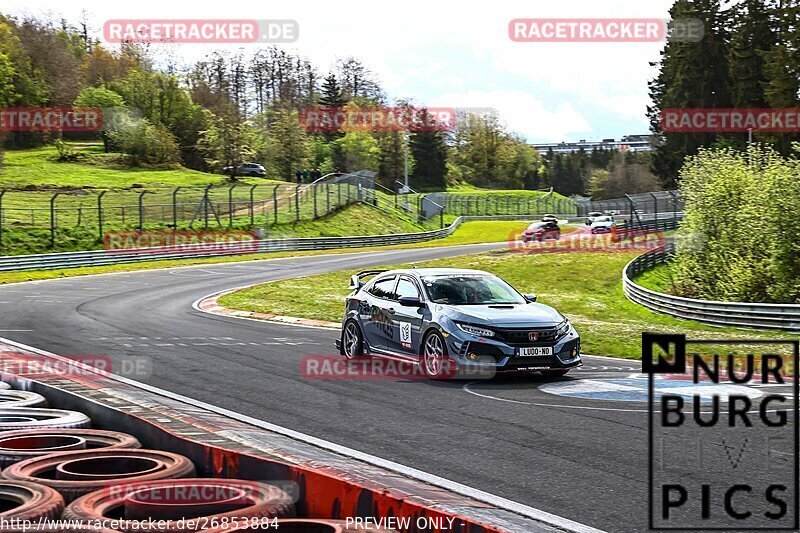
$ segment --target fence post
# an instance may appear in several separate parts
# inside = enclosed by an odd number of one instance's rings
[[[337,182],[337,206],[340,207],[341,207],[341,182]]]
[[[296,187],[296,192],[295,196],[296,200],[295,203],[296,217],[296,221],[299,221],[300,219],[299,199],[300,193],[300,185],[299,183]]]
[[[330,185],[329,183],[325,183],[326,193],[326,214],[331,212],[330,211]]]
[[[0,190],[0,247],[1,249],[3,245],[2,241],[3,235],[3,214],[2,201],[3,197],[6,192],[6,190],[2,189],[4,190]]]
[[[280,186],[281,185],[276,185],[274,189],[273,190],[273,204],[274,220],[274,224],[277,224],[278,218],[278,206],[277,193]]]
[[[103,229],[103,216],[102,197],[109,191],[105,190],[99,193],[97,200],[98,218],[98,224],[99,238],[101,242],[104,238]]]
[[[444,227],[443,215],[444,213],[444,206],[443,206],[441,207],[440,208],[440,214],[439,212],[440,218],[440,229],[443,229]]]
[[[229,187],[228,192],[228,198],[229,220],[229,228],[232,228],[233,222],[233,191],[237,184],[235,183]]]
[[[212,185],[210,184],[204,188],[203,198],[204,216],[204,229],[208,229],[208,207],[210,202],[209,197],[209,191]]]
[[[50,202],[50,232],[51,236],[50,243],[50,247],[54,249],[55,243],[55,231],[56,227],[55,204],[55,199],[61,194],[57,192],[51,197]]]
[[[313,217],[315,220],[318,216],[317,203],[317,184],[313,184],[312,186],[313,202],[313,213],[314,213]]]
[[[254,225],[254,191],[258,184],[251,186],[249,190],[249,207],[250,223],[251,229]],[[268,225],[267,221],[264,223]]]
[[[143,230],[144,216],[144,212],[143,199],[144,195],[152,191],[143,190],[139,194],[138,198],[139,220],[139,230],[141,231]]]
[[[177,231],[178,226],[177,203],[177,195],[179,190],[183,188],[182,186],[177,186],[173,191],[172,196],[173,206],[172,204],[173,212],[173,231]]]
[[[675,191],[668,191],[672,199],[673,222],[673,229],[677,229],[678,225],[677,218],[677,197]]]
[[[653,199],[654,205],[654,213],[655,221],[654,219],[655,226],[655,230],[658,231],[659,229],[659,219],[658,200],[656,194],[650,191],[650,195]]]

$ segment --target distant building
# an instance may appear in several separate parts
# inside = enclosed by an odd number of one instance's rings
[[[607,149],[616,150],[622,152],[647,152],[652,151],[653,145],[654,135],[646,134],[640,135],[628,135],[624,136],[618,141],[612,138],[604,139],[601,141],[590,141],[582,140],[575,142],[545,143],[535,144],[530,145],[537,149],[540,153],[545,154],[550,150],[554,153],[567,153],[576,152],[583,148],[586,152],[590,152],[594,149]]]

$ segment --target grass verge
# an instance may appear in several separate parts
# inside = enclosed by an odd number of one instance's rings
[[[780,333],[768,333],[709,327],[701,324],[652,313],[645,308],[629,301],[621,290],[621,274],[623,267],[638,253],[599,253],[521,254],[504,251],[400,265],[388,265],[384,268],[407,266],[477,268],[495,273],[514,285],[520,292],[538,294],[540,302],[554,306],[570,318],[581,335],[585,353],[625,358],[639,358],[641,354],[641,332],[646,331],[668,333],[685,333],[692,338],[771,339],[792,338]],[[220,303],[228,308],[332,321],[341,320],[349,278],[355,271],[343,271],[263,284],[232,293],[221,298]]]
[[[323,251],[274,253],[221,257],[200,257],[193,259],[154,261],[127,264],[52,270],[46,270],[0,273],[0,284],[97,274],[167,268],[205,264],[224,263],[271,259],[286,257],[300,257],[308,255],[347,253],[400,249],[448,246],[505,241],[512,231],[519,231],[526,226],[526,222],[492,221],[471,221],[463,224],[450,236],[433,241],[400,245],[329,250]]]

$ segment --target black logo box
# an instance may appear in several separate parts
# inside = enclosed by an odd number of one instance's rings
[[[642,371],[648,374],[648,519],[650,531],[797,531],[800,527],[800,464],[797,459],[800,452],[800,392],[798,380],[798,362],[800,358],[800,341],[783,339],[777,340],[687,340],[684,335],[671,335],[642,333]],[[710,345],[725,346],[748,345],[751,353],[753,345],[777,345],[791,348],[792,374],[786,378],[791,380],[791,409],[787,408],[787,425],[791,425],[790,445],[785,448],[784,457],[791,456],[793,460],[780,471],[785,479],[792,478],[787,487],[792,489],[791,497],[785,501],[787,509],[781,520],[772,522],[755,515],[746,523],[730,523],[731,517],[727,515],[724,526],[714,520],[719,514],[719,507],[724,505],[725,497],[716,494],[707,498],[715,516],[704,521],[695,514],[681,516],[671,521],[665,520],[663,513],[663,493],[656,490],[655,451],[655,429],[663,429],[660,408],[655,402],[655,374],[686,374],[687,367],[686,345]],[[732,427],[727,433],[731,445],[727,445],[723,436],[723,448],[717,447],[716,451],[724,457],[733,472],[739,467],[745,452],[766,455],[765,461],[771,461],[771,446],[766,451],[757,447],[757,438],[730,439]],[[699,433],[699,428],[692,428],[692,433],[685,442],[678,443],[674,438],[671,444],[679,444],[678,453],[692,452],[685,443],[695,441],[701,451],[697,465],[703,466],[703,447],[710,447],[709,440]],[[704,506],[696,499],[707,495],[697,491],[698,486],[690,486],[696,491],[690,497],[695,508]],[[660,466],[664,470],[665,440],[659,442],[662,462]],[[687,401],[684,407],[684,415],[689,418],[692,406]],[[720,404],[719,416],[721,421],[726,408]],[[766,522],[763,527],[750,525],[755,521]],[[669,358],[659,355],[654,361],[655,348]],[[709,494],[717,487],[707,482]],[[749,432],[760,438],[764,432]],[[741,479],[743,486],[748,479]],[[787,360],[783,358],[784,368]],[[701,411],[706,417],[707,411]]]

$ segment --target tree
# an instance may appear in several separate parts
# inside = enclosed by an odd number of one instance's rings
[[[527,177],[539,164],[538,152],[529,148],[523,140],[514,134],[508,133],[498,117],[493,114],[481,114],[467,113],[457,122],[453,136],[451,155],[452,161],[466,181],[477,186],[493,188],[523,188]]]
[[[204,130],[209,126],[206,122],[207,115],[203,113],[201,107],[193,102],[188,92],[181,84],[180,80],[175,76],[159,72],[152,72],[138,69],[131,69],[125,78],[110,83],[109,87],[122,96],[129,107],[139,112],[152,123],[158,123],[170,130],[177,140],[184,164],[192,168],[205,169],[206,162],[198,149],[200,137],[199,132]],[[230,116],[230,111],[223,106],[217,106],[223,115]],[[237,112],[231,116],[240,116]]]
[[[236,170],[253,151],[248,144],[248,131],[235,109],[230,108],[217,115],[212,113],[208,110],[204,110],[206,117],[207,129],[200,132],[199,144],[205,155],[206,163],[212,168],[218,170],[227,168],[231,180],[236,180]]]
[[[779,9],[775,10],[777,42],[764,55],[764,72],[766,79],[763,92],[766,103],[769,107],[778,108],[795,108],[800,106],[800,101],[797,96],[800,92],[800,29],[797,24],[800,17],[800,2],[796,0],[781,0]],[[792,142],[798,140],[798,134],[785,133],[781,134],[759,135],[760,139],[773,142],[780,152],[787,155],[793,151]]]
[[[363,98],[378,103],[384,100],[384,96],[376,75],[358,59],[354,57],[350,57],[337,60],[335,68],[336,76],[341,85],[344,97],[351,100],[355,98]]]
[[[41,71],[47,85],[47,104],[55,106],[68,106],[73,103],[84,84],[81,66],[85,52],[85,44],[77,33],[71,33],[65,29],[56,29],[51,24],[42,22],[32,18],[25,18],[17,24],[15,32],[30,58],[33,69]]]
[[[143,118],[133,116],[127,113],[121,113],[113,129],[109,134],[110,142],[119,150],[128,156],[128,163],[132,166],[138,166],[143,164],[158,165],[178,162],[179,158],[178,148],[172,135],[162,124],[154,124]]]
[[[343,170],[347,172],[362,170],[367,170],[378,171],[380,163],[380,148],[377,141],[368,132],[355,130],[346,132],[343,137],[333,142],[341,151],[343,159]]]
[[[347,102],[342,93],[342,89],[338,83],[334,73],[330,73],[324,80],[322,85],[321,94],[319,100],[320,105],[325,108],[342,108]]]
[[[271,112],[267,136],[266,155],[268,168],[272,169],[275,175],[290,182],[296,170],[307,166],[311,149],[308,137],[299,120],[298,110],[289,110],[281,108]]]
[[[736,107],[762,108],[767,106],[764,89],[767,84],[767,78],[764,67],[764,57],[776,44],[775,32],[772,27],[769,13],[764,0],[745,0],[731,8],[733,28],[729,53],[729,72],[731,91],[731,104]]]
[[[320,106],[327,109],[341,109],[348,103],[342,94],[342,90],[337,81],[335,74],[330,73],[324,80],[319,101]],[[343,135],[339,129],[331,131],[326,131],[322,132],[323,137],[329,142],[339,138]]]
[[[415,188],[426,189],[436,189],[443,190],[446,186],[446,182],[448,151],[443,132],[436,126],[429,128],[412,130],[410,141],[410,148],[415,164],[411,173],[410,180]],[[423,123],[428,123],[429,115],[427,109],[421,109],[420,114]]]
[[[695,154],[701,146],[709,146],[718,138],[714,132],[680,133],[661,133],[661,111],[672,108],[701,108],[730,107],[728,51],[728,27],[726,15],[721,9],[719,0],[677,0],[669,12],[673,20],[700,19],[703,24],[703,34],[701,42],[689,42],[670,39],[662,49],[658,76],[648,84],[652,104],[648,108],[651,131],[664,139],[656,147],[652,163],[653,172],[660,177],[664,186],[674,186],[676,176],[685,156]]]
[[[407,144],[405,138],[408,134],[403,131],[388,131],[375,134],[380,150],[380,156],[379,175],[386,186],[392,187],[396,180],[404,181]],[[415,162],[413,155],[409,152],[408,157],[409,174],[413,173]]]
[[[86,87],[80,93],[73,104],[77,107],[97,108],[101,110],[103,118],[103,129],[101,133],[105,151],[109,152],[110,149],[108,133],[109,124],[117,118],[119,111],[123,110],[124,106],[124,100],[118,93],[104,88],[96,87]]]
[[[598,200],[623,197],[627,194],[633,194],[644,193],[658,190],[659,186],[658,179],[649,171],[649,163],[646,158],[640,157],[636,154],[616,152],[611,162],[610,170],[602,169],[593,170],[587,185],[587,191],[594,200]]]

